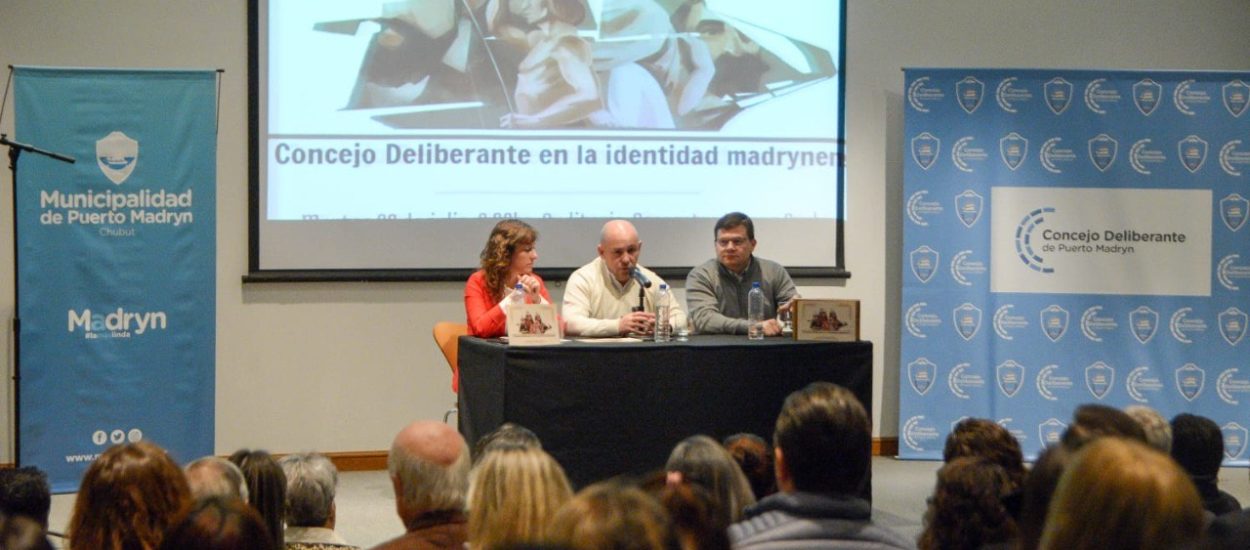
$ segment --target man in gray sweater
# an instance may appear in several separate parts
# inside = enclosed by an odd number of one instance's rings
[[[692,269],[686,280],[686,294],[687,306],[695,331],[705,334],[747,334],[749,325],[747,298],[754,282],[760,282],[765,298],[764,319],[764,335],[769,336],[781,335],[781,327],[775,318],[778,310],[790,307],[790,301],[797,296],[796,287],[784,267],[775,262],[755,257],[753,253],[756,245],[753,221],[742,212],[732,212],[720,218],[714,227],[716,258]]]

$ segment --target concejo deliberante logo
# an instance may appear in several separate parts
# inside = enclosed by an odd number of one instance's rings
[[[1033,234],[1046,220],[1046,215],[1055,213],[1055,207],[1042,207],[1028,213],[1020,222],[1015,233],[1015,248],[1018,256],[1025,265],[1034,270],[1043,273],[1053,273],[1054,269],[1046,265],[1043,257],[1035,250]]]
[[[114,131],[96,142],[96,155],[97,163],[102,173],[115,184],[121,185],[133,172],[137,162],[139,143],[135,140],[118,131]]]

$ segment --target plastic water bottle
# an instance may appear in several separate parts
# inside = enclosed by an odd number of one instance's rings
[[[765,308],[765,303],[763,291],[760,282],[754,282],[748,296],[748,320],[749,324],[748,333],[748,338],[752,340],[760,340],[764,339],[764,331],[763,324],[765,320],[764,310]]]
[[[661,284],[657,293],[655,301],[655,312],[656,318],[655,323],[654,338],[655,342],[667,342],[671,340],[671,332],[672,328],[669,321],[672,297],[669,288],[667,284]]]
[[[525,290],[521,283],[517,283],[514,288],[509,298],[509,310],[511,310],[513,306],[517,306],[524,305],[526,302]]]

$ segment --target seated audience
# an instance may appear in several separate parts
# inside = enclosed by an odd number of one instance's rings
[[[0,512],[0,549],[7,550],[54,550],[52,544],[48,541],[44,527],[35,519],[29,516],[20,514],[11,515]]]
[[[237,466],[242,473],[248,487],[249,505],[259,513],[273,542],[272,548],[279,549],[284,546],[283,535],[283,526],[286,484],[285,476],[281,468],[267,451],[242,449],[232,454],[229,460]]]
[[[677,541],[665,510],[657,500],[638,488],[614,482],[600,482],[589,486],[579,492],[556,512],[548,531],[548,543],[574,550],[669,550],[677,547]]]
[[[1124,409],[1125,413],[1137,421],[1144,431],[1147,443],[1152,447],[1164,453],[1170,453],[1172,442],[1172,430],[1168,421],[1154,409],[1143,405],[1132,405]]]
[[[681,550],[729,550],[730,544],[727,533],[728,525],[719,517],[718,506],[709,492],[697,484],[664,484],[657,497],[669,516]]]
[[[200,500],[211,497],[236,498],[246,503],[249,499],[247,484],[242,473],[236,465],[228,460],[214,456],[206,456],[192,462],[185,467],[185,471],[193,499]]]
[[[1026,476],[1022,493],[1021,509],[1018,521],[1019,537],[1016,547],[1019,550],[1035,550],[1039,546],[1051,500],[1056,487],[1073,454],[1063,444],[1054,444],[1042,450],[1032,468]]]
[[[773,464],[773,449],[764,439],[757,435],[748,433],[739,433],[728,437],[722,442],[725,448],[739,465],[750,483],[755,499],[759,500],[776,492],[776,483]]]
[[[153,549],[159,545],[164,534],[177,515],[191,503],[190,493],[184,474],[161,447],[146,441],[110,447],[88,467],[78,491],[68,528],[70,550],[108,550]]]
[[[1008,476],[1009,484],[1007,493],[1015,493],[1023,484],[1025,473],[1022,453],[1018,440],[1004,428],[991,420],[980,418],[969,418],[958,422],[946,440],[942,459],[948,463],[957,458],[965,457],[984,458],[1000,466]]]
[[[869,473],[871,449],[871,424],[865,409],[848,389],[826,382],[816,382],[787,396],[777,420],[774,435],[776,470],[779,492],[760,501],[746,511],[746,520],[731,526],[730,537],[736,549],[754,549],[828,547],[914,548],[914,544],[898,534],[873,522],[869,503],[858,496]]]
[[[469,492],[468,545],[469,549],[493,549],[518,544],[541,542],[545,530],[558,508],[572,496],[572,491],[563,469],[550,455],[538,448],[511,447],[494,449],[486,453],[474,470]]]
[[[482,436],[474,443],[471,455],[474,467],[478,464],[486,452],[499,448],[529,448],[542,449],[541,442],[535,433],[525,427],[506,421],[494,430]]]
[[[1222,432],[1217,424],[1209,418],[1186,413],[1182,413],[1172,419],[1171,424],[1173,434],[1171,456],[1185,471],[1196,487],[1202,501],[1203,508],[1216,516],[1240,510],[1241,506],[1236,498],[1218,488],[1218,475],[1224,456],[1224,444]]]
[[[286,550],[343,550],[356,548],[345,541],[335,530],[337,511],[335,499],[339,474],[333,463],[326,456],[316,453],[298,453],[285,456],[278,461],[287,481],[285,508],[286,527],[284,537]]]
[[[198,501],[172,525],[161,544],[160,550],[272,550],[272,539],[261,517],[255,510],[240,499],[228,497],[208,497]]]
[[[1085,404],[1080,406],[1073,412],[1073,422],[1065,431],[1062,437],[1062,443],[1073,451],[1079,450],[1082,446],[1095,439],[1105,436],[1118,436],[1132,439],[1146,444],[1146,436],[1140,424],[1125,412],[1108,406],[1097,404]]]
[[[671,482],[680,483],[690,483],[701,487],[711,495],[716,505],[718,517],[726,526],[743,518],[743,509],[757,502],[749,483],[737,463],[725,448],[708,436],[696,435],[679,442],[671,452],[665,467]]]
[[[388,458],[388,468],[395,495],[397,512],[405,527],[406,533],[382,544],[375,546],[375,550],[444,549],[449,550],[463,550],[466,538],[465,502],[471,461],[468,447],[463,438],[451,426],[435,421],[415,421],[401,430],[394,439]]]
[[[1016,537],[1017,527],[1002,499],[1013,490],[1013,482],[1001,466],[989,458],[965,456],[948,461],[939,471],[936,486],[924,517],[924,530],[917,541],[920,550],[938,550],[954,548],[983,548],[991,545],[1005,547]]]
[[[37,522],[46,530],[51,504],[50,487],[46,473],[36,467],[26,466],[24,467],[0,470],[0,512],[10,516],[25,516]]]
[[[495,225],[480,255],[480,269],[471,275],[466,285],[464,297],[468,327],[471,335],[484,338],[494,338],[507,335],[507,303],[516,284],[521,284],[524,291],[526,303],[551,303],[551,299],[541,278],[533,272],[534,263],[538,257],[535,247],[537,232],[524,221],[510,219],[501,221]]]
[[[1203,509],[1197,492],[1182,469],[1167,456],[1140,442],[1117,437],[1103,437],[1088,443],[1075,456],[1064,472],[1052,500],[1040,546],[1044,550],[1166,549],[1188,547],[1200,542],[1204,525]]]

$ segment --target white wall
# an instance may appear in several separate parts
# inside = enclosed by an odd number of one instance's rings
[[[247,259],[246,8],[243,0],[4,0],[0,8],[0,64],[123,67],[224,67],[220,118],[218,212],[217,453],[223,454],[244,446],[287,452],[308,449],[336,452],[383,450],[399,427],[412,418],[438,418],[453,401],[449,373],[429,334],[435,320],[463,318],[460,283],[341,283],[241,285]],[[875,434],[889,438],[897,434],[899,305],[901,228],[902,66],[1038,67],[1250,70],[1250,0],[1066,0],[1015,2],[1004,0],[850,0],[847,74],[848,172],[847,264],[854,277],[848,281],[799,281],[805,296],[863,299],[863,336],[876,344]],[[0,318],[13,317],[11,180],[6,170],[0,178]],[[0,405],[0,424],[4,431],[0,462],[12,462],[12,390]],[[11,97],[0,130],[14,136]],[[13,339],[7,328],[0,341],[11,362]],[[761,255],[767,256],[767,236],[761,235]]]

